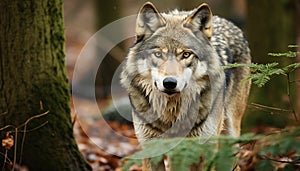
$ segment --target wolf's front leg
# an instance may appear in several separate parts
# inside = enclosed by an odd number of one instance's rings
[[[161,161],[156,165],[152,164],[150,159],[143,159],[142,164],[142,170],[145,171],[165,171],[165,167],[163,159],[162,161]]]

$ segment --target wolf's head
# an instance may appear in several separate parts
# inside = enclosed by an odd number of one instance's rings
[[[163,92],[167,97],[175,94],[179,94],[188,88],[198,90],[205,85],[200,82],[207,82],[209,75],[216,71],[219,66],[219,61],[216,53],[209,42],[212,35],[212,14],[208,4],[203,4],[194,10],[190,11],[174,11],[167,13],[159,13],[153,4],[148,2],[142,6],[138,14],[136,24],[136,43],[130,50],[125,68],[121,81],[125,87],[135,87],[147,93],[153,91]],[[127,81],[124,80],[126,76]]]

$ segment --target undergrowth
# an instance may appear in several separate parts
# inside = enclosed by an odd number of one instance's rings
[[[2,147],[0,147],[4,149],[5,153],[0,152],[0,158],[4,158],[4,160],[0,161],[1,171],[8,170],[13,170],[11,171],[17,170],[19,170],[15,168],[21,167],[22,162],[24,146],[26,134],[30,132],[34,131],[42,127],[48,123],[48,121],[45,122],[40,125],[39,126],[32,129],[27,129],[28,124],[33,120],[41,117],[46,115],[50,112],[48,111],[45,112],[29,118],[23,123],[17,126],[13,125],[7,125],[3,127],[0,128],[0,133],[5,133],[5,137],[2,140]],[[12,160],[9,156],[8,153],[11,149],[13,151],[13,155]],[[18,135],[19,133],[23,133],[22,139],[18,141]],[[0,114],[0,117],[5,115],[9,113],[7,112]],[[21,143],[21,146],[19,150],[18,147],[17,143]],[[17,158],[17,152],[19,152],[19,158]]]
[[[212,170],[212,169],[225,171],[230,170],[234,170],[237,166],[242,170],[300,170],[300,126],[294,126],[282,130],[278,130],[266,135],[255,135],[251,133],[242,135],[241,137],[219,136],[211,137],[208,139],[204,137],[183,138],[161,139],[152,140],[144,144],[143,150],[125,158],[124,170],[128,170],[133,163],[141,164],[141,159],[151,156],[157,156],[151,159],[154,164],[158,164],[160,160],[167,159],[168,169],[175,171],[182,171],[189,170],[191,165],[201,162],[203,170]],[[252,74],[243,81],[251,80],[253,84],[259,87],[263,87],[273,76],[281,75],[285,76],[288,87],[286,92],[289,98],[290,109],[283,109],[275,107],[256,104],[261,110],[276,111],[282,111],[287,112],[293,115],[296,122],[298,122],[297,113],[293,106],[290,89],[291,85],[300,82],[300,80],[291,80],[291,75],[296,70],[300,68],[300,63],[294,63],[281,67],[278,62],[263,64],[252,63],[250,64],[232,64],[223,68],[226,69],[240,67],[249,67]],[[281,53],[269,53],[268,56],[275,57],[296,58],[300,53],[294,49],[300,47],[297,45],[289,45],[290,51]],[[167,149],[171,149],[162,153],[162,149]]]

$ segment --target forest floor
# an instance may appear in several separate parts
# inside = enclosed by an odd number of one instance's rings
[[[72,105],[72,110],[73,118],[75,122],[74,127],[74,134],[80,150],[92,167],[94,171],[122,171],[122,166],[125,164],[122,158],[130,155],[139,150],[140,147],[135,135],[132,125],[124,124],[117,122],[110,122],[106,121],[100,117],[94,115],[98,111],[90,101],[86,99],[75,99],[83,104],[83,109],[79,109],[87,114],[83,117],[76,117],[74,108]],[[238,155],[238,164],[242,171],[250,171],[255,170],[255,166],[262,158],[259,157],[257,149],[253,148],[251,144],[243,145]],[[280,131],[278,128],[264,127],[258,127],[251,131],[255,133],[273,134]],[[294,153],[290,153],[276,159],[284,161],[288,161],[295,156],[298,156]],[[288,162],[274,162],[275,168],[280,169],[285,167]],[[132,165],[129,171],[141,171],[141,167],[137,165]],[[110,102],[102,101],[98,106],[106,106]],[[296,168],[300,169],[300,167]]]
[[[135,136],[134,130],[132,125],[117,123],[119,122],[108,122],[100,117],[95,116],[94,112],[98,111],[90,101],[86,99],[75,99],[81,103],[82,103],[85,109],[81,109],[86,113],[86,118],[78,117],[75,115],[74,106],[72,105],[72,112],[73,118],[75,122],[74,127],[74,133],[79,149],[90,164],[94,171],[114,171],[112,170],[120,171],[123,164],[122,158],[132,154],[139,149],[139,144]],[[132,171],[138,171],[142,169],[137,166],[132,166]],[[106,105],[107,101],[98,105]]]

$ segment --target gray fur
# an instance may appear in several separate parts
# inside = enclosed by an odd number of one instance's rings
[[[137,20],[137,40],[134,46],[130,49],[127,57],[125,66],[121,75],[121,84],[127,89],[133,110],[133,118],[136,134],[140,142],[143,142],[153,138],[162,138],[184,136],[208,136],[220,134],[226,134],[236,136],[240,135],[240,123],[246,104],[250,86],[250,83],[242,84],[240,83],[242,79],[249,75],[249,68],[238,68],[225,71],[221,67],[230,63],[251,63],[250,50],[241,30],[228,21],[216,16],[212,17],[209,7],[205,4],[192,11],[179,11],[175,10],[168,13],[159,13],[151,3],[146,3],[140,10]],[[177,92],[170,95],[161,81],[166,77],[174,77],[178,81],[173,91]],[[183,58],[184,53],[189,57]],[[150,169],[146,165],[145,170]]]

